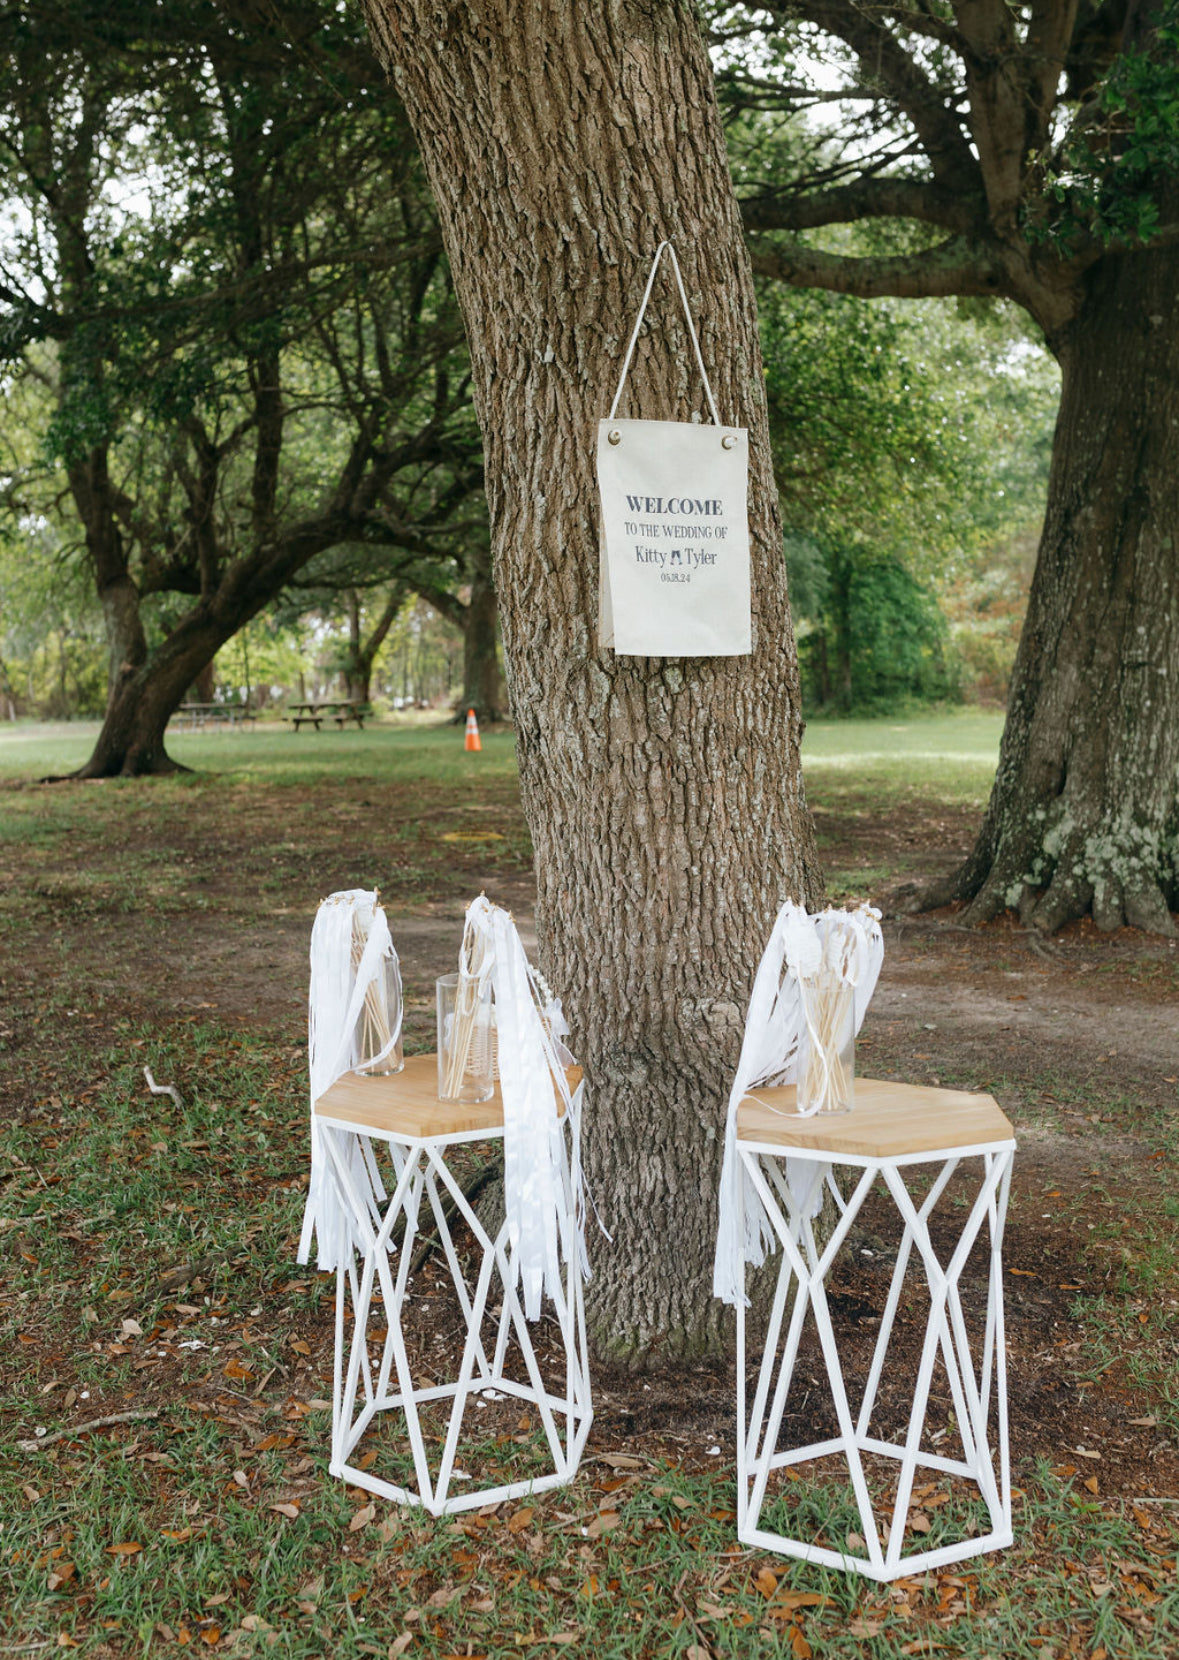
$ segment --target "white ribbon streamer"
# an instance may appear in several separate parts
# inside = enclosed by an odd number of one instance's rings
[[[719,1199],[719,1213],[713,1289],[715,1296],[730,1304],[745,1301],[742,1260],[758,1267],[778,1244],[774,1229],[752,1184],[746,1182],[737,1153],[737,1114],[740,1104],[756,1086],[777,1087],[795,1082],[799,1049],[807,1017],[798,977],[814,973],[824,958],[824,947],[833,929],[853,935],[844,954],[847,980],[854,986],[855,1029],[858,1034],[880,972],[884,950],[878,909],[865,905],[852,912],[829,909],[815,916],[788,899],[778,914],[753,984],[741,1053],[729,1100]],[[814,1214],[822,1204],[821,1186],[815,1198]],[[739,1221],[744,1213],[744,1252]],[[791,1180],[791,1160],[787,1160],[787,1181]]]
[[[349,1218],[331,1199],[335,1187],[327,1181],[325,1152],[314,1108],[318,1099],[348,1070],[369,1070],[380,1065],[396,1046],[401,1034],[401,998],[395,1028],[379,1054],[360,1063],[358,1028],[369,990],[390,959],[399,982],[399,965],[386,918],[375,891],[356,889],[332,893],[319,907],[311,937],[308,1041],[311,1106],[311,1171],[297,1260],[301,1265],[309,1260],[313,1232],[317,1239],[317,1268],[333,1270],[353,1245]],[[349,1137],[353,1166],[351,1174],[379,1227],[379,1202],[387,1196],[367,1137]],[[365,943],[358,963],[354,961],[353,934],[364,934]]]
[[[558,1035],[566,1027],[557,1002],[529,963],[511,915],[481,896],[468,907],[459,972],[491,979],[496,1019],[498,1067],[504,1114],[504,1188],[510,1262],[519,1276],[526,1319],[538,1319],[544,1293],[557,1298],[562,1294],[560,1259],[572,1248],[584,1279],[589,1277],[585,1238],[585,1188],[578,1155],[581,1090],[570,1091],[564,1068],[574,1062]],[[568,1116],[572,1146],[571,1193],[566,1193],[562,1141],[562,1122],[557,1113],[554,1088]],[[568,1208],[572,1208],[572,1240],[561,1224]]]

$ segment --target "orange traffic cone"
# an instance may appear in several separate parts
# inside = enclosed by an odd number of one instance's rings
[[[475,711],[472,707],[468,712],[465,733],[465,751],[481,751],[482,746]]]

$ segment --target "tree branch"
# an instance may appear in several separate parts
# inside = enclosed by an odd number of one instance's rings
[[[743,219],[747,230],[802,230],[838,223],[848,223],[876,217],[910,219],[966,234],[978,227],[984,200],[945,189],[936,183],[885,177],[862,179],[836,189],[820,191],[797,189],[768,190],[740,200]]]
[[[778,0],[769,8],[782,24],[800,17],[850,46],[860,60],[862,82],[879,84],[884,96],[897,107],[911,124],[938,182],[957,189],[977,190],[979,182],[977,165],[961,125],[947,99],[945,91],[935,85],[880,18],[844,0],[791,0],[787,5]]]
[[[992,224],[1003,236],[1015,235],[1027,155],[1041,148],[1047,132],[1031,56],[1020,43],[1006,0],[954,0],[969,97],[971,131],[978,154]],[[1062,60],[1055,69],[1057,82],[1063,67]],[[1070,11],[1074,0],[1064,0]]]
[[[837,255],[799,245],[783,248],[751,246],[752,268],[760,275],[779,279],[801,287],[814,287],[865,298],[892,296],[914,298],[959,295],[995,296],[1008,293],[1002,268],[983,245],[963,237],[955,237],[917,254],[861,258]]]

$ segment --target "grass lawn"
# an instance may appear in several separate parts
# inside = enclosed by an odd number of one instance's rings
[[[378,1503],[328,1477],[332,1286],[293,1262],[308,1161],[303,1023],[308,922],[327,887],[378,882],[403,937],[412,1045],[430,1044],[430,978],[448,951],[462,900],[484,883],[527,907],[532,853],[517,799],[511,736],[486,733],[481,757],[463,753],[461,728],[178,734],[171,748],[197,775],[78,788],[25,788],[22,781],[84,760],[94,729],[0,727],[0,986],[0,1092],[8,1122],[0,1165],[0,1567],[0,1658],[63,1649],[120,1660],[188,1651],[298,1659],[415,1656],[769,1657],[1170,1660],[1179,1652],[1179,1477],[1178,1097],[1165,1034],[1179,996],[1175,956],[1128,934],[1109,943],[1080,927],[1040,953],[1007,923],[971,937],[936,923],[890,921],[885,977],[864,1042],[865,1070],[994,1091],[1020,1133],[1007,1252],[1018,1543],[1007,1553],[883,1588],[745,1549],[735,1543],[731,1367],[594,1380],[599,1414],[578,1481],[553,1495],[437,1522]],[[804,744],[807,788],[833,893],[865,893],[958,856],[978,819],[998,754],[999,717],[968,713],[887,722],[811,723]],[[802,1496],[816,1531],[846,1527],[835,1497],[818,1484]],[[180,1088],[182,1103],[147,1093],[143,1068]],[[870,1275],[851,1264],[844,1289],[869,1298]]]
[[[264,724],[254,729],[191,731],[172,729],[168,738],[169,752],[184,765],[225,776],[293,783],[329,776],[416,777],[451,783],[472,765],[464,752],[462,727],[419,724],[370,726],[362,732],[355,729],[293,732],[286,725]],[[804,762],[809,776],[822,786],[840,790],[858,775],[889,792],[934,786],[940,799],[973,801],[986,792],[997,760],[1003,718],[998,712],[960,711],[892,720],[810,721],[804,741]],[[0,778],[27,779],[66,772],[84,763],[100,730],[97,721],[0,724]],[[481,772],[506,777],[514,772],[514,740],[510,731],[484,733]]]
[[[215,774],[228,781],[243,780],[297,785],[326,778],[421,778],[447,783],[457,780],[471,764],[465,753],[463,727],[431,724],[372,725],[363,729],[293,731],[286,724],[262,723],[253,728],[168,731],[168,750],[175,760],[206,775]],[[85,763],[100,729],[97,721],[0,724],[0,778],[28,779],[65,773]],[[484,734],[479,766],[483,775],[515,778],[514,735],[502,730]]]

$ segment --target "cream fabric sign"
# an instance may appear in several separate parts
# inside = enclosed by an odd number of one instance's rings
[[[623,654],[647,656],[747,655],[751,649],[749,540],[747,506],[748,438],[746,430],[721,425],[708,380],[674,249],[666,242],[658,248],[609,418],[598,423],[597,470],[600,499],[600,644]],[[633,353],[663,250],[670,256],[714,424],[615,419]]]

